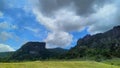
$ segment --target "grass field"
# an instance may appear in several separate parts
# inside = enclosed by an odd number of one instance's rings
[[[107,60],[103,61],[103,63],[110,64],[118,66],[120,66],[120,59],[118,58],[113,58],[115,59]]]
[[[0,68],[120,68],[120,66],[117,66],[104,63],[101,63],[93,61],[36,61],[34,62],[28,62],[14,63],[0,63]]]

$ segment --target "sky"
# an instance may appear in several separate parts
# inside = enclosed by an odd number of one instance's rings
[[[68,49],[75,46],[78,39],[82,38],[86,35],[88,34],[93,35],[97,33],[102,33],[111,29],[115,26],[120,25],[120,12],[119,14],[120,8],[120,0],[0,0],[0,52],[13,51],[14,51],[18,49],[24,44],[27,42],[32,41],[46,42],[46,48],[54,48],[59,47]]]

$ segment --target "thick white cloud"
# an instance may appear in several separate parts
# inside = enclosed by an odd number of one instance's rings
[[[34,11],[34,13],[37,17],[37,19],[40,23],[41,24],[45,26],[47,28],[52,31],[59,31],[57,30],[62,31],[68,32],[73,31],[79,31],[83,29],[83,26],[82,25],[84,21],[84,18],[81,17],[77,15],[72,11],[71,11],[68,9],[63,9],[59,10],[54,13],[53,17],[47,17],[41,14],[43,13],[39,12],[40,11],[36,9],[32,10]]]
[[[66,45],[67,45],[67,43],[62,41],[67,41],[67,38],[70,39],[69,37],[73,37],[72,36],[69,32],[76,32],[81,31],[85,28],[88,27],[88,31],[90,34],[94,34],[104,32],[112,28],[117,25],[120,25],[120,12],[119,14],[120,6],[119,4],[120,2],[119,0],[86,0],[63,0],[65,1],[59,0],[36,0],[36,3],[35,1],[33,2],[32,0],[34,7],[32,7],[33,12],[36,16],[37,21],[41,24],[45,26],[50,32],[45,40],[47,40],[48,44],[49,45],[53,45],[62,47]],[[66,36],[66,38],[65,40],[61,39],[59,39],[57,40],[62,42],[61,43],[61,44],[58,42],[53,40],[57,39],[57,36],[55,37],[56,34],[60,35],[60,37],[64,37]],[[61,32],[64,32],[69,35],[62,35],[61,34]],[[49,38],[53,37],[52,40]],[[70,43],[69,41],[68,43]],[[59,38],[59,36],[58,37]]]
[[[80,17],[75,14],[74,12],[70,11],[68,10],[70,9],[63,9],[59,10],[54,13],[53,17],[50,18],[50,17],[45,16],[40,13],[42,12],[38,12],[40,11],[36,9],[32,10],[34,11],[34,13],[37,17],[37,21],[39,21],[39,23],[43,25],[49,30],[50,30],[50,33],[49,33],[47,38],[45,40],[47,43],[47,48],[54,47],[64,47],[70,45],[70,44],[72,41],[72,35],[68,33],[70,32],[73,31],[79,31],[83,30],[84,27],[82,25],[82,21],[84,21],[83,18]]]
[[[117,25],[120,25],[120,22],[117,22],[117,16],[116,15],[120,13],[117,13],[118,9],[116,6],[117,5],[111,4],[107,4],[109,5],[106,5],[100,8],[96,11],[96,13],[91,14],[88,18],[88,22],[87,23],[89,27],[88,30],[90,33],[90,34],[94,34],[104,32],[108,30]]]
[[[0,52],[4,52],[15,51],[15,50],[8,45],[2,44],[0,44]]]
[[[68,34],[70,33],[65,32],[61,32],[57,31],[59,32],[53,32],[48,34],[48,36],[45,40],[47,43],[47,45],[48,43],[47,48],[59,47],[57,46],[64,47],[70,45],[72,41],[72,35]]]

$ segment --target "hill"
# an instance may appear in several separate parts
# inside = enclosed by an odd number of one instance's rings
[[[30,60],[39,60],[50,59],[57,58],[62,54],[64,54],[67,50],[61,48],[47,49],[45,48],[46,44],[45,42],[28,42],[25,44],[12,55],[9,60],[15,60],[19,61]]]
[[[4,62],[9,60],[8,59],[10,58],[10,55],[11,57],[14,52],[0,52],[0,62]]]
[[[0,52],[0,58],[3,58],[11,56],[14,52]]]
[[[99,33],[95,35],[87,35],[83,38],[78,40],[77,45],[75,47],[71,48],[67,54],[67,57],[70,58],[75,58],[90,57],[95,57],[96,59],[99,58],[99,59],[102,58],[109,58],[116,57],[120,57],[120,26],[117,26],[112,29],[108,31],[103,33]]]

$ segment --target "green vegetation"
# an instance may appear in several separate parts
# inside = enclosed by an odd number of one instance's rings
[[[93,61],[37,61],[33,62],[28,62],[14,63],[0,63],[0,67],[5,68],[120,68],[119,66],[112,65],[101,63],[100,63]]]
[[[15,52],[0,52],[0,58],[2,58],[10,56]]]
[[[8,61],[9,57],[15,52],[0,52],[0,62],[4,62]]]

